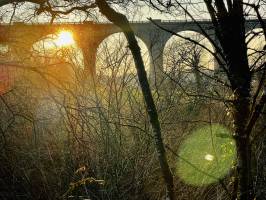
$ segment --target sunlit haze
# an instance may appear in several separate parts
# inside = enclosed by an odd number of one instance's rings
[[[266,64],[266,0],[148,0],[137,1],[87,0],[0,0],[0,200],[16,199],[39,200],[67,199],[150,200],[266,200],[266,107]]]

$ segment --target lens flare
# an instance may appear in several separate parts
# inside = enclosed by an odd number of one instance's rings
[[[177,162],[177,173],[180,178],[186,183],[191,185],[200,186],[209,184],[217,182],[228,173],[233,166],[236,158],[236,148],[235,143],[233,139],[229,130],[222,126],[217,124],[210,125],[204,126],[193,131],[191,135],[184,141],[180,148],[178,153],[180,157]]]
[[[204,158],[205,158],[205,160],[209,161],[213,161],[214,160],[214,156],[210,154],[206,154]]]

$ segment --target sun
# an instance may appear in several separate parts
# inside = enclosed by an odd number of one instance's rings
[[[75,42],[73,38],[73,36],[71,32],[67,31],[61,31],[58,35],[56,39],[55,40],[55,44],[60,47],[70,46],[74,44]]]

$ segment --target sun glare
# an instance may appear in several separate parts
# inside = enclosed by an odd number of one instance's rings
[[[55,41],[56,45],[60,47],[69,46],[73,45],[75,42],[73,38],[73,36],[71,32],[67,31],[63,31],[59,33],[57,39]]]

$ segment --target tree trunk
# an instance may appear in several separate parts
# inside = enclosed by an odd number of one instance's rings
[[[235,129],[235,137],[237,153],[237,162],[238,160],[237,166],[238,182],[239,180],[238,187],[238,199],[241,200],[251,200],[253,196],[253,188],[252,183],[253,183],[251,171],[251,149],[249,136],[246,134],[245,129],[249,115],[249,101],[248,99],[244,97],[238,96],[235,100],[233,108],[234,109],[233,114],[234,123]]]
[[[242,1],[234,1],[232,12],[226,12],[216,0],[216,1],[219,11],[217,15],[218,23],[214,23],[216,27],[215,28],[216,34],[220,42],[226,61],[228,72],[228,78],[231,84],[231,88],[233,95],[233,102],[232,109],[234,128],[234,137],[236,142],[237,152],[237,162],[238,198],[240,200],[250,200],[254,198],[253,187],[253,183],[251,171],[251,149],[249,133],[246,130],[250,115],[251,77],[251,73],[249,68],[247,52],[247,48],[245,40],[245,20],[243,14],[243,6]]]
[[[265,134],[260,138],[260,142],[256,142],[258,143],[256,144],[260,146],[260,150],[257,155],[257,172],[256,191],[256,200],[265,200],[266,194],[266,134]]]
[[[145,69],[143,61],[141,54],[140,48],[134,34],[133,30],[132,30],[126,17],[122,14],[118,13],[109,6],[105,0],[95,0],[99,8],[101,13],[107,17],[113,23],[121,28],[126,37],[131,51],[133,56],[134,61],[138,76],[139,81],[145,101],[147,111],[149,116],[153,131],[155,143],[155,147],[157,151],[159,161],[163,177],[166,184],[167,191],[167,195],[170,200],[175,200],[173,178],[167,159],[165,149],[162,138],[161,133],[161,129],[155,104],[152,96]]]

